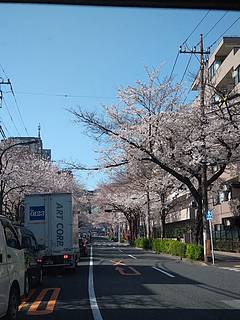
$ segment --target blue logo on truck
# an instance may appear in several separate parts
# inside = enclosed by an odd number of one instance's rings
[[[43,206],[34,206],[30,207],[30,220],[45,220],[45,207]]]

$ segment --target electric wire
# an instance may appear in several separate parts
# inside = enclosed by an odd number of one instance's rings
[[[180,82],[180,86],[181,85],[183,81],[185,76],[190,64],[192,57],[192,56],[191,54],[188,60],[187,64],[182,77]]]
[[[20,137],[21,135],[14,121],[10,112],[7,104],[5,98],[3,98],[3,102],[6,108],[8,114],[13,124],[15,129],[17,132]]]
[[[2,71],[6,78],[8,78],[6,73],[2,65],[0,63],[0,69],[1,67]]]
[[[4,129],[8,136],[12,136],[11,135],[7,127],[2,119],[1,118],[0,122],[2,125]]]
[[[210,29],[204,36],[203,34],[203,39],[205,39],[215,28],[220,22],[228,13],[230,11],[226,11],[218,20]],[[200,40],[195,46],[196,47],[200,44]]]
[[[240,19],[240,17],[238,17],[224,32],[208,47],[211,48],[221,39],[223,35],[233,27]]]
[[[176,56],[174,64],[170,74],[170,79],[172,79],[172,77],[177,61],[180,53],[179,50]]]
[[[25,131],[29,137],[29,134],[26,127],[21,114],[18,102],[17,101],[13,88],[11,81],[10,84],[10,89],[14,98],[15,103],[17,108],[20,119],[25,130]]]
[[[196,30],[206,17],[207,17],[211,10],[208,10],[207,12],[195,27],[193,30],[182,44],[182,46],[185,44]]]
[[[230,11],[226,11],[220,18],[213,26],[203,37],[204,38],[206,38],[218,24],[228,13]],[[198,45],[200,43],[199,41]]]
[[[24,92],[18,91],[15,93],[22,95],[29,95],[46,96],[53,96],[57,97],[72,98],[86,98],[103,99],[115,99],[115,97],[103,96],[96,96],[82,95],[64,94],[45,93],[29,92]]]
[[[5,140],[6,139],[6,135],[3,129],[3,125],[2,127],[1,122],[0,120],[0,134],[1,134],[3,139]]]

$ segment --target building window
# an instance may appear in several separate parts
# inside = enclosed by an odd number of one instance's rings
[[[215,60],[209,68],[208,73],[209,74],[209,78],[210,80],[215,76],[216,72],[220,66],[222,62],[221,60]]]
[[[213,193],[213,206],[215,206],[219,204],[220,204],[220,200],[219,193],[215,193],[214,195]]]
[[[235,71],[234,73],[235,85],[238,85],[236,84],[240,83],[240,64]]]

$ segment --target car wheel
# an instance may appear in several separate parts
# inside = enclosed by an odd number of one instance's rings
[[[18,309],[20,297],[17,289],[13,287],[14,288],[11,288],[9,296],[9,300],[7,314],[6,319],[9,320],[16,320],[17,316]]]
[[[29,293],[30,289],[30,276],[27,274],[25,274],[25,278],[24,289],[24,293],[26,297]]]

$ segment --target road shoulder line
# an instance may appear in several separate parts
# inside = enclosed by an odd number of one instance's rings
[[[90,304],[94,320],[103,320],[102,316],[99,309],[97,302],[94,288],[93,275],[93,252],[92,247],[91,245],[90,252],[89,271],[88,288]]]

